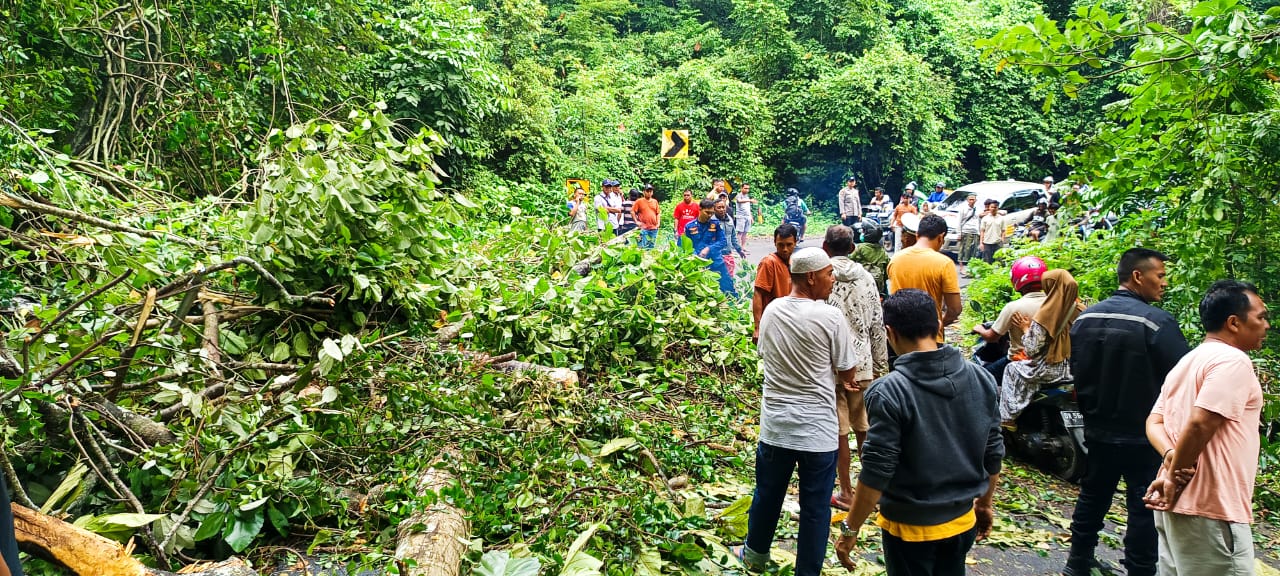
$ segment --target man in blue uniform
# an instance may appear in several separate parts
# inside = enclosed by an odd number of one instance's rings
[[[736,298],[737,294],[732,279],[729,275],[725,262],[721,256],[726,246],[727,240],[723,226],[714,216],[715,199],[703,199],[699,204],[700,211],[697,219],[688,223],[685,228],[684,235],[692,242],[694,255],[710,260],[709,269],[718,273],[720,277],[720,288],[723,292]]]

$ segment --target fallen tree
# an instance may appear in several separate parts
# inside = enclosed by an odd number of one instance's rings
[[[127,546],[15,503],[12,506],[16,539],[20,549],[31,555],[51,562],[81,576],[169,576],[177,573],[149,568],[132,556],[131,543]],[[260,576],[241,560],[233,558],[222,562],[196,564],[180,573],[188,576]]]

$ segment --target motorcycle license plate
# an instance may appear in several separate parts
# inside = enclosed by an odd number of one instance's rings
[[[1070,428],[1079,428],[1083,427],[1083,415],[1078,411],[1064,410],[1060,412],[1065,427]]]

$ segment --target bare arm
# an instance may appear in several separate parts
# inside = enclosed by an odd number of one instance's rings
[[[962,308],[961,295],[958,293],[946,293],[944,296],[944,304],[945,308],[944,315],[942,322],[943,327],[951,324],[959,318]]]
[[[856,393],[862,389],[856,379],[856,369],[853,368],[837,372],[838,378],[838,385],[843,387],[845,391]]]
[[[992,343],[998,342],[1002,337],[1003,335],[990,328],[980,323],[973,326],[972,331],[981,337],[984,341]]]
[[[1195,466],[1201,453],[1207,444],[1220,429],[1227,419],[1219,414],[1201,408],[1195,407],[1176,445],[1172,446],[1174,450],[1170,463],[1173,469],[1191,468]]]
[[[843,522],[852,530],[859,530],[879,502],[882,492],[868,486],[859,480],[854,491],[854,499],[847,517]],[[850,556],[857,543],[856,535],[846,537],[842,535],[836,545],[837,559],[848,570],[853,571],[857,566]]]
[[[976,540],[984,540],[989,534],[992,528],[994,519],[993,497],[999,483],[999,473],[989,475],[989,486],[986,492],[974,502],[974,510],[977,521],[977,531]]]
[[[760,322],[764,309],[767,304],[766,299],[766,293],[762,288],[756,287],[754,290],[752,300],[753,330],[752,339],[753,343],[758,343]]]
[[[1165,455],[1163,464],[1156,478],[1150,486],[1144,499],[1148,508],[1164,511],[1172,509],[1183,489],[1193,474],[1200,455],[1205,447],[1226,421],[1225,417],[1199,407],[1195,407],[1177,442],[1173,443],[1165,431],[1163,415],[1153,414],[1148,417],[1146,426],[1147,436],[1153,447]]]

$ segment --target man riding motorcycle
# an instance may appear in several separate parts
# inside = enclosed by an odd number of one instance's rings
[[[984,364],[985,368],[992,373],[998,382],[1002,382],[1005,366],[1011,361],[1017,359],[1022,352],[1022,335],[1020,327],[1013,322],[1013,317],[1019,313],[1028,317],[1033,317],[1039,309],[1046,296],[1042,289],[1041,280],[1047,268],[1043,260],[1035,256],[1025,256],[1015,261],[1011,269],[1011,282],[1022,297],[1005,305],[997,319],[989,328],[982,324],[975,325],[972,330],[987,342],[998,343],[1004,335],[1009,334],[1009,349],[1005,357]]]

